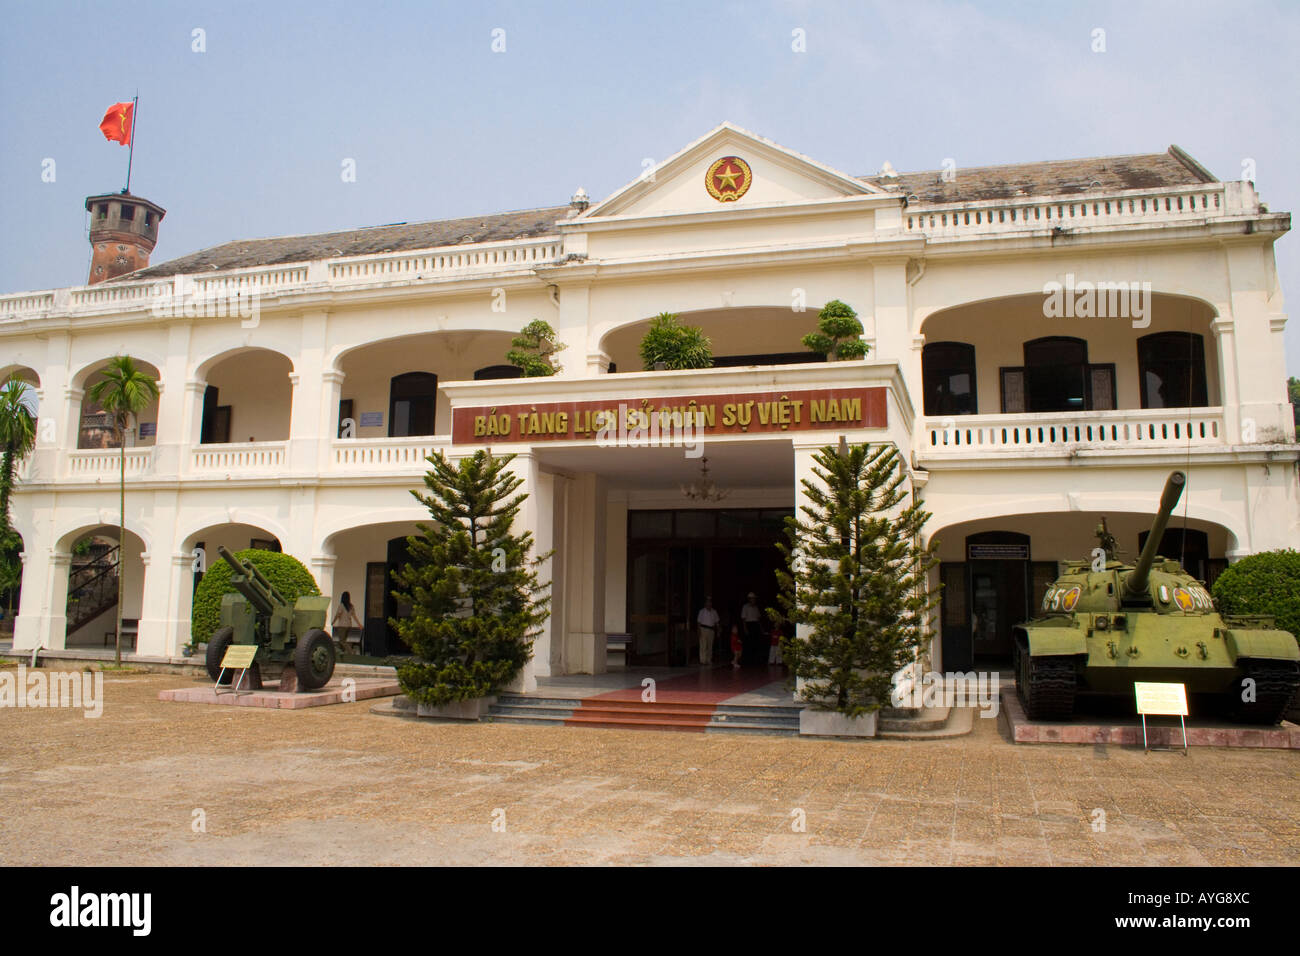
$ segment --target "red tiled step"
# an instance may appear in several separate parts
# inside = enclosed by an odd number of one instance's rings
[[[653,703],[636,700],[588,699],[581,700],[580,706],[564,722],[570,726],[616,726],[673,729],[704,730],[710,723],[715,709],[712,704],[684,703]]]

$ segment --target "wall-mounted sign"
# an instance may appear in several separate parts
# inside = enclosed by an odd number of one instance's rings
[[[156,436],[156,430],[157,426],[156,422],[142,422],[139,426],[139,437],[147,437]]]
[[[752,173],[747,163],[741,158],[734,156],[727,156],[714,162],[709,168],[706,177],[706,187],[710,195],[720,202],[736,201],[748,191],[752,180]]]
[[[382,427],[384,423],[384,412],[362,412],[360,418],[360,427]]]
[[[968,560],[1029,560],[1029,549],[1027,544],[986,544],[971,544],[967,545],[968,555]]]
[[[496,442],[588,441],[629,447],[687,443],[722,435],[755,434],[885,427],[887,423],[886,389],[881,386],[775,392],[735,393],[607,400],[453,408],[452,444],[484,444]]]

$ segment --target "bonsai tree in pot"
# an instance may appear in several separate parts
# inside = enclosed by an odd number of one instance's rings
[[[865,331],[854,310],[844,302],[832,299],[820,311],[818,317],[818,331],[804,336],[800,341],[806,347],[825,356],[828,361],[863,358],[869,348],[859,337]]]
[[[429,510],[433,523],[419,525],[420,534],[408,538],[410,562],[394,572],[394,596],[411,607],[410,617],[390,620],[416,657],[397,666],[399,682],[405,694],[424,707],[438,707],[489,697],[519,676],[530,657],[533,641],[549,613],[549,583],[539,583],[538,568],[550,555],[532,557],[532,532],[514,533],[512,527],[527,494],[515,494],[522,480],[506,470],[515,455],[497,457],[483,448],[454,465],[439,451],[427,459],[432,466],[425,478],[427,493],[411,492]]]
[[[873,713],[890,700],[891,676],[911,662],[925,639],[927,617],[938,601],[926,574],[937,562],[932,548],[921,548],[918,537],[929,515],[915,502],[906,506],[905,475],[897,447],[886,445],[826,446],[815,454],[814,479],[800,481],[808,503],[800,507],[801,516],[787,518],[787,542],[780,545],[788,566],[778,574],[780,608],[769,612],[775,620],[806,626],[806,635],[784,638],[781,650],[794,678],[802,680],[800,695],[814,710],[835,712],[850,720]]]
[[[645,370],[673,370],[707,368],[713,365],[712,346],[711,341],[699,327],[681,325],[678,314],[665,312],[654,318],[640,344],[639,351]]]
[[[522,377],[542,377],[551,376],[563,369],[554,359],[555,355],[568,346],[557,342],[557,334],[550,324],[542,320],[534,320],[524,327],[511,343],[512,347],[506,354],[506,362],[521,369]]]

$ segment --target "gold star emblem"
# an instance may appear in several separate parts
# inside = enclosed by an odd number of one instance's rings
[[[721,202],[736,201],[748,191],[752,181],[752,173],[748,164],[741,158],[734,156],[726,156],[711,164],[706,175],[706,188],[711,196]]]

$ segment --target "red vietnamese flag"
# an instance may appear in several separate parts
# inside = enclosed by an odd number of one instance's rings
[[[107,110],[101,123],[100,128],[107,140],[117,142],[122,145],[130,145],[132,132],[133,116],[133,102],[116,103]]]

